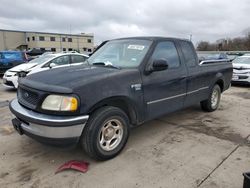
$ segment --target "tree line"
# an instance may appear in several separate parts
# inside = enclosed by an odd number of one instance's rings
[[[211,43],[207,41],[202,41],[198,42],[197,49],[199,51],[250,51],[250,32],[249,34],[243,37],[230,38],[217,40],[216,42],[212,43]]]

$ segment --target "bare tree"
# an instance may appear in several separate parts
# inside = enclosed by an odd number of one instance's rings
[[[210,43],[207,41],[200,41],[197,46],[197,50],[202,51],[249,51],[250,49],[250,33],[249,33],[244,37],[238,37],[231,39],[230,38],[224,39],[220,39],[218,40],[214,43]]]

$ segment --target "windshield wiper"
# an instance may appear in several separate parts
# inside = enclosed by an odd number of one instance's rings
[[[96,62],[91,65],[101,65],[105,67],[110,67],[118,69],[122,69],[120,67],[116,66],[115,66],[110,62]]]

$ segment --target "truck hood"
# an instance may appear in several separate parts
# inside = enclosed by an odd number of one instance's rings
[[[9,70],[13,72],[16,72],[27,71],[31,68],[35,67],[37,64],[38,63],[24,63],[22,64],[21,64],[10,69]]]
[[[108,67],[96,66],[78,65],[80,66],[75,66],[65,67],[39,72],[35,74],[30,75],[25,78],[19,80],[19,84],[27,86],[35,89],[52,92],[65,93],[72,93],[75,88],[82,87],[83,85],[91,83],[99,80],[103,80],[106,78],[114,75],[124,71],[124,70]]]

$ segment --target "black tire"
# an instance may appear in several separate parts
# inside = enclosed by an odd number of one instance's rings
[[[97,110],[92,114],[91,114],[89,119],[83,131],[81,139],[81,143],[83,148],[88,155],[93,158],[97,160],[102,160],[100,161],[107,160],[113,158],[119,154],[125,146],[129,135],[129,121],[128,117],[124,111],[119,108],[110,106],[106,106],[101,108]],[[111,128],[111,135],[113,134],[112,138],[119,133],[119,139],[116,140],[114,139],[110,141],[115,147],[111,150],[105,150],[106,144],[111,145],[106,142],[105,138],[107,138],[103,132],[109,134]],[[123,128],[119,130],[113,129],[112,128],[117,127],[116,123],[119,124],[119,128]],[[100,144],[101,140],[105,140],[103,144]],[[110,130],[106,127],[111,127]]]
[[[201,104],[200,102],[202,110],[206,111],[207,112],[212,112],[216,110],[219,106],[220,101],[221,97],[221,87],[220,89],[219,85],[216,84],[212,89],[209,95],[209,98],[207,100],[201,101]],[[217,95],[217,100],[216,104],[214,101],[213,103],[213,93],[216,92],[217,92],[218,96]]]

